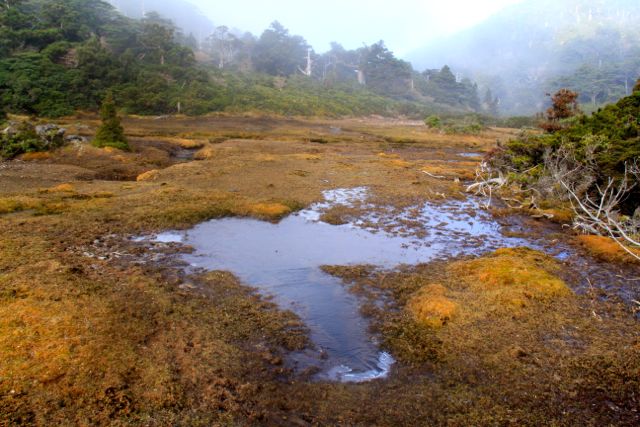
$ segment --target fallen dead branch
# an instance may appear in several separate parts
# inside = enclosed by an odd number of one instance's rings
[[[446,177],[445,176],[435,175],[423,170],[422,173],[423,173],[430,177],[437,179],[446,179]]]
[[[488,201],[483,205],[487,209],[491,206],[493,193],[507,184],[507,180],[501,171],[495,170],[487,164],[489,163],[482,161],[476,170],[476,175],[475,182],[467,187],[466,192],[485,197]]]

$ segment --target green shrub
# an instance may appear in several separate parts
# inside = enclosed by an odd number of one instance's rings
[[[596,184],[606,184],[609,178],[620,180],[624,177],[625,163],[632,163],[640,158],[640,90],[614,104],[606,106],[589,116],[580,115],[556,122],[562,125],[555,132],[541,135],[524,133],[519,137],[506,143],[502,149],[495,152],[491,161],[493,166],[527,176],[519,179],[520,182],[534,182],[541,176],[545,166],[545,153],[552,154],[560,152],[567,153],[573,161],[594,179],[594,187],[585,191],[597,193]],[[637,186],[632,189],[621,207],[625,213],[632,214],[640,205],[640,190]],[[532,177],[534,170],[537,175]]]
[[[442,122],[439,116],[435,115],[431,115],[425,119],[425,123],[428,127],[433,129],[437,129],[441,128],[442,124]]]
[[[39,136],[34,126],[28,122],[22,122],[15,130],[11,130],[4,134],[0,134],[0,158],[11,159],[22,154],[32,152],[46,151],[61,146],[64,141],[62,135],[57,133],[57,130]]]

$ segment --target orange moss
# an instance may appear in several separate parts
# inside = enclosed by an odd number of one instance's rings
[[[67,183],[63,184],[61,184],[45,190],[45,192],[50,193],[70,193],[75,192],[75,188],[71,184]]]
[[[215,157],[216,151],[214,148],[210,147],[205,147],[196,152],[194,156],[194,159],[199,160],[206,160],[211,159]]]
[[[283,204],[277,203],[258,203],[249,206],[249,213],[254,216],[271,218],[273,219],[282,217],[290,213],[291,209],[287,206]]]
[[[411,163],[400,159],[396,159],[398,160],[391,160],[386,162],[387,165],[394,167],[407,169],[411,167]]]
[[[460,278],[468,285],[470,290],[486,301],[483,305],[488,311],[500,311],[506,308],[512,312],[518,312],[528,306],[530,301],[547,301],[572,294],[570,290],[564,281],[553,275],[550,271],[558,267],[553,260],[540,252],[524,248],[507,248],[498,250],[491,255],[474,260],[454,263],[449,268],[451,273]]]
[[[140,182],[153,181],[157,180],[157,179],[159,175],[159,171],[157,170],[150,170],[139,175],[136,179],[136,181]]]
[[[574,215],[572,211],[568,209],[546,209],[541,212],[548,215],[552,215],[551,221],[563,224],[568,224],[572,222]]]
[[[50,153],[48,152],[33,152],[31,153],[26,153],[19,156],[19,159],[23,161],[36,161],[47,160],[51,158],[52,157]]]
[[[478,286],[486,288],[505,287],[521,287],[536,296],[543,297],[566,295],[569,291],[567,285],[561,280],[542,268],[541,264],[553,262],[542,253],[525,248],[503,248],[496,251],[489,257],[468,262],[467,266],[472,277],[480,280],[473,282]]]
[[[412,313],[416,321],[426,326],[437,328],[444,326],[455,316],[459,308],[457,304],[446,296],[447,290],[442,285],[436,284],[432,284],[424,287],[417,292],[409,301],[406,308]]]
[[[620,262],[618,263],[633,262],[637,263],[639,262],[623,249],[616,241],[609,237],[593,235],[584,235],[576,238],[579,243],[589,252],[599,259],[609,262]],[[640,257],[640,248],[629,248],[629,249]]]

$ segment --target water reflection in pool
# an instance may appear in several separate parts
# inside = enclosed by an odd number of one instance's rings
[[[367,220],[368,225],[377,220],[385,223],[385,232],[363,228],[356,223],[334,226],[319,221],[320,211],[334,205],[366,201],[366,188],[334,191],[325,192],[326,202],[285,218],[278,224],[243,218],[227,218],[203,223],[184,233],[173,232],[157,236],[159,241],[181,241],[196,248],[192,254],[184,255],[185,260],[196,268],[231,271],[245,283],[272,297],[278,304],[297,313],[310,329],[313,342],[327,356],[326,360],[299,358],[298,364],[314,363],[322,367],[318,379],[358,382],[385,377],[394,361],[390,354],[381,352],[368,330],[368,322],[360,315],[358,298],[347,291],[340,280],[323,272],[319,267],[323,265],[351,265],[366,264],[389,268],[404,264],[417,264],[445,256],[466,253],[477,253],[500,247],[521,245],[524,241],[499,234],[499,224],[469,201],[424,205],[407,213],[384,219],[384,209]],[[418,236],[394,230],[392,221],[410,217],[426,226],[426,232]]]

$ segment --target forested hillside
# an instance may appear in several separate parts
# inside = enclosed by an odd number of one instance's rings
[[[3,108],[10,112],[47,116],[62,116],[77,110],[96,110],[107,92],[112,92],[119,107],[130,113],[143,114],[167,114],[171,113],[202,114],[215,111],[245,111],[256,110],[281,114],[320,115],[406,114],[421,117],[434,112],[471,112],[480,110],[476,85],[468,80],[458,81],[447,66],[440,71],[415,72],[409,63],[399,60],[381,42],[349,52],[336,43],[326,54],[316,54],[301,36],[293,35],[276,22],[258,37],[251,34],[237,34],[224,26],[216,27],[202,44],[191,33],[176,26],[172,21],[151,10],[140,19],[126,18],[107,2],[98,0],[12,0],[0,4],[0,98]]]
[[[640,30],[637,24],[640,19],[640,3],[635,0],[569,0],[560,2],[549,0],[526,0],[503,11],[475,27],[449,38],[440,40],[411,55],[410,58],[415,65],[424,66],[447,63],[478,82],[483,91],[488,87],[499,97],[501,111],[514,114],[530,114],[543,109],[546,94],[565,86],[582,94],[580,101],[587,110],[592,110],[630,94],[635,80],[640,73]]]

